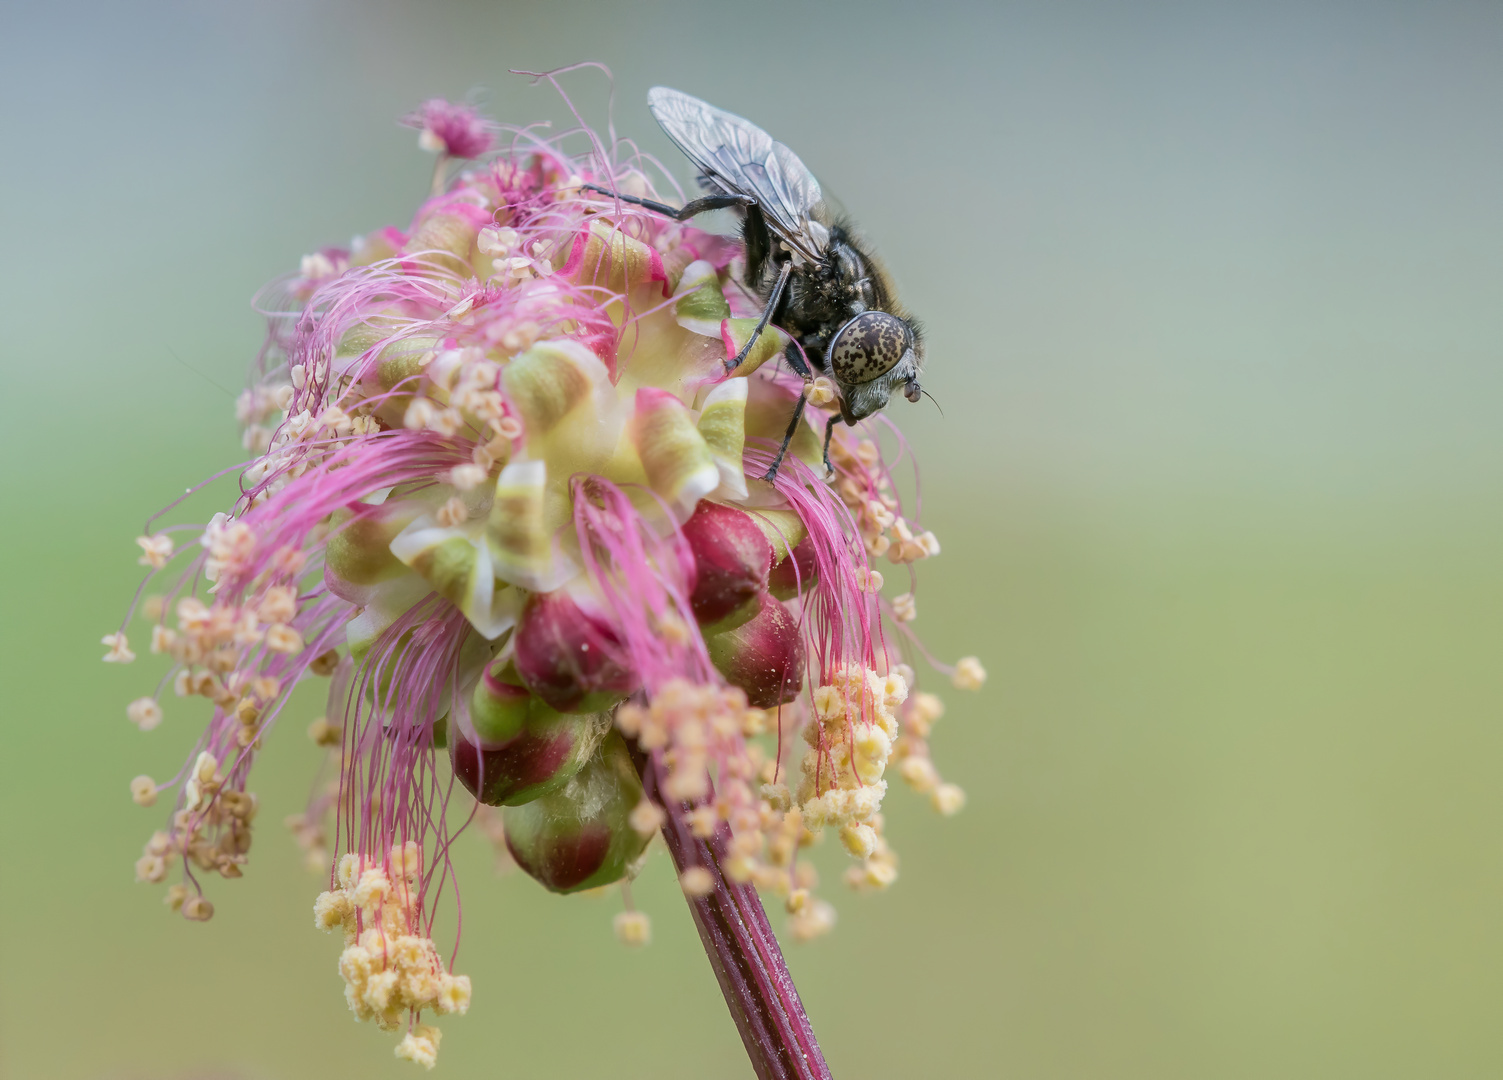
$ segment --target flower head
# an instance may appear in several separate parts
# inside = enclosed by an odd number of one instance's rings
[[[180,866],[168,905],[193,920],[212,916],[203,878],[241,876],[259,804],[247,787],[253,763],[299,681],[328,678],[326,715],[298,722],[338,776],[286,822],[329,884],[314,906],[317,926],[344,934],[339,969],[355,1017],[407,1031],[396,1053],[431,1067],[440,1036],[421,1016],[466,1012],[471,990],[431,937],[453,835],[482,804],[503,809],[483,820],[525,872],[561,893],[630,879],[653,832],[674,814],[725,849],[725,876],[784,896],[795,937],[817,936],[835,922],[800,851],[829,828],[855,860],[847,879],[856,889],[886,888],[897,876],[881,813],[889,765],[946,814],[962,800],[931,764],[927,739],[942,706],[913,688],[913,586],[889,604],[874,560],[909,565],[938,553],[938,542],[906,514],[873,427],[837,430],[827,482],[817,429],[839,404],[824,386],[774,482],[761,481],[801,386],[760,352],[728,379],[722,360],[748,334],[756,304],[736,285],[743,259],[735,243],[581,189],[585,181],[648,194],[651,187],[630,159],[572,156],[522,133],[507,153],[465,172],[421,206],[407,229],[382,228],[345,250],[326,249],[265,295],[270,335],[237,411],[255,458],[241,475],[239,495],[190,542],[163,529],[136,541],[152,576],[178,574],[143,610],[177,695],[209,699],[213,716],[177,777],[131,785],[136,802],[170,806],[136,867],[142,880],[161,881]],[[468,107],[432,100],[407,119],[440,154],[469,159],[493,149],[494,130]],[[647,916],[630,911],[615,924],[622,941],[647,942]],[[144,730],[163,717],[154,696],[133,701],[127,715]],[[644,761],[662,772],[664,804],[643,796]],[[107,662],[133,659],[123,629],[104,638]],[[704,867],[680,868],[691,897],[714,886]],[[956,685],[980,686],[981,667],[972,660],[953,670]]]
[[[480,157],[495,147],[494,125],[484,118],[470,105],[435,98],[427,101],[418,109],[402,119],[402,125],[419,129],[419,145],[427,151],[462,159],[472,159]]]

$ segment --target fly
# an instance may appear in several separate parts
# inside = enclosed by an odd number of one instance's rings
[[[920,327],[900,306],[886,273],[847,219],[832,217],[815,177],[791,150],[748,121],[679,91],[657,86],[648,92],[648,106],[665,132],[698,169],[703,195],[680,208],[586,184],[587,188],[681,221],[711,209],[732,208],[741,218],[746,261],[744,283],[764,304],[753,332],[736,356],[725,361],[727,374],[735,371],[769,323],[783,330],[792,338],[783,355],[805,382],[779,450],[763,480],[774,479],[801,420],[815,371],[835,384],[841,412],[827,421],[823,445],[824,466],[830,470],[829,447],[836,422],[852,425],[883,409],[899,386],[910,403],[919,401],[924,351]]]

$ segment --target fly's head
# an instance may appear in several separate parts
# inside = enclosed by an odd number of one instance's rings
[[[921,393],[918,377],[923,363],[923,349],[915,328],[910,321],[884,311],[866,311],[848,320],[833,336],[827,354],[827,367],[841,393],[843,415],[848,423],[854,423],[883,409],[899,387],[910,402],[917,402]]]

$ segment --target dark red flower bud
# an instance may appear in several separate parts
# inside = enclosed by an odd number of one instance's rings
[[[625,876],[642,853],[650,837],[638,832],[630,823],[630,813],[643,797],[641,782],[621,734],[611,730],[602,746],[583,768],[559,790],[522,806],[508,806],[503,815],[507,846],[520,868],[553,892],[567,893],[609,884]]]
[[[763,595],[758,615],[741,626],[707,638],[706,643],[712,661],[729,683],[744,690],[751,705],[758,708],[770,708],[795,699],[804,678],[805,651],[795,618],[785,606],[769,596]]]
[[[775,565],[769,574],[768,583],[769,593],[781,600],[787,600],[807,591],[818,581],[818,569],[812,539],[806,536],[801,542],[794,546],[790,554]]]
[[[564,590],[529,596],[516,628],[515,667],[525,685],[552,708],[569,713],[591,713],[607,711],[637,688],[637,676],[617,659],[623,653],[616,632],[602,619],[585,612]]]
[[[693,611],[701,625],[727,629],[750,619],[756,612],[755,600],[765,590],[773,553],[766,536],[749,514],[731,507],[701,499],[694,513],[681,529],[695,557],[697,575],[695,588],[690,598]]]
[[[608,715],[559,713],[525,690],[510,663],[495,663],[484,674],[471,695],[468,715],[449,725],[450,760],[456,777],[479,801],[491,805],[513,805],[530,801],[562,787],[576,774],[599,745],[610,724]]]

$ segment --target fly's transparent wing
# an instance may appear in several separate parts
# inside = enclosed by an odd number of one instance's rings
[[[770,229],[811,262],[819,257],[826,246],[827,233],[812,217],[823,197],[816,178],[791,150],[748,121],[681,92],[657,86],[648,93],[648,106],[669,137],[701,171],[727,192],[751,195],[757,199]]]

